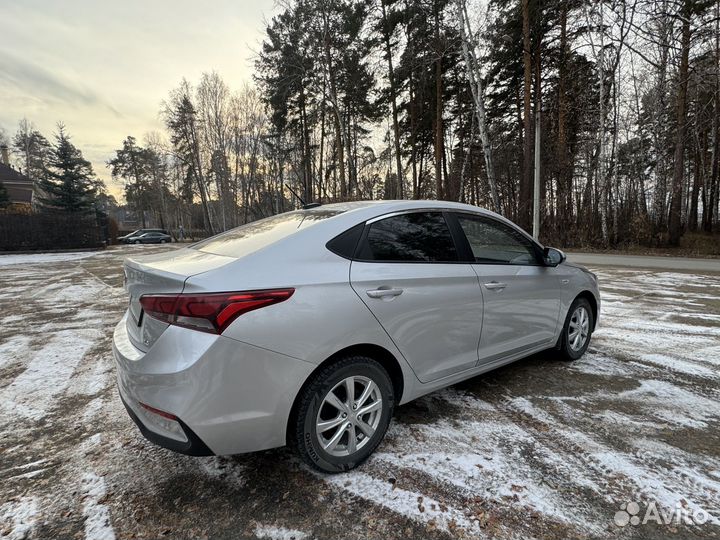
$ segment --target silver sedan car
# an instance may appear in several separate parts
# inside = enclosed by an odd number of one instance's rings
[[[346,471],[363,462],[383,440],[395,406],[546,349],[555,348],[558,355],[572,361],[584,354],[598,320],[600,300],[596,275],[566,261],[562,251],[543,247],[502,216],[466,204],[432,201],[383,201],[334,204],[285,213],[251,223],[180,250],[128,259],[123,267],[130,308],[115,329],[113,344],[120,395],[130,415],[147,439],[175,451],[193,455],[235,454],[291,445],[309,465],[326,472]]]

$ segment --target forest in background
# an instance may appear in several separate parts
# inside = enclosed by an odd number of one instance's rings
[[[677,245],[686,232],[718,232],[720,183],[720,0],[491,0],[487,3],[464,0],[290,0],[270,22],[255,61],[255,82],[239,89],[230,89],[217,72],[205,73],[198,82],[182,81],[160,105],[166,132],[125,137],[107,166],[114,177],[124,182],[127,205],[163,227],[202,228],[210,234],[299,206],[299,200],[326,202],[366,199],[440,199],[458,201],[493,209],[531,231],[535,158],[539,155],[541,241],[565,247],[590,246],[607,247]],[[57,186],[46,139],[25,121],[11,140],[16,159],[32,177]],[[84,180],[89,189],[102,194],[96,183]]]

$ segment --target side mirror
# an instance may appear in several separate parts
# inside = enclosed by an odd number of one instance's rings
[[[558,249],[550,247],[546,247],[543,251],[543,261],[546,266],[555,267],[562,263],[567,259],[565,253]]]

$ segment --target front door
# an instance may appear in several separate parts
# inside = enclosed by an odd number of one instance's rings
[[[484,299],[484,319],[478,354],[480,363],[487,363],[513,354],[543,346],[551,346],[555,337],[559,317],[561,290],[560,278],[556,268],[544,266],[540,261],[538,251],[532,242],[518,230],[498,220],[485,216],[457,213],[458,221],[469,242],[474,260],[472,267],[477,274]]]
[[[354,290],[378,320],[422,382],[428,382],[476,366],[478,359],[477,353],[483,317],[483,301],[477,277],[470,264],[458,262],[458,252],[443,213],[438,210],[397,214],[372,221],[367,225],[356,256],[351,265],[351,283]]]

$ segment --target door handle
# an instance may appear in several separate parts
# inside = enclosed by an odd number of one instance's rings
[[[484,285],[485,287],[490,290],[502,290],[506,288],[508,284],[495,281],[490,281],[492,282],[486,283]]]
[[[366,293],[369,297],[374,298],[395,297],[400,295],[403,293],[403,289],[397,288],[381,288],[373,290],[367,290]]]

